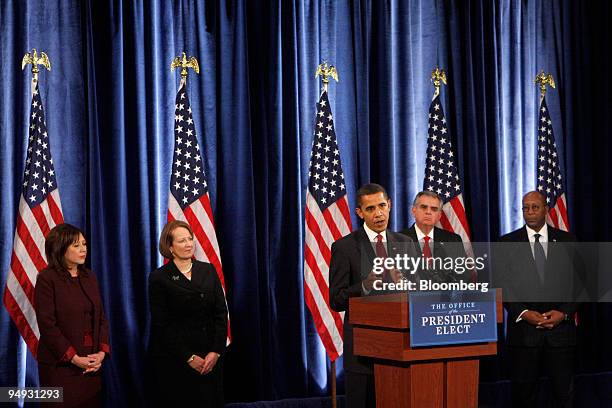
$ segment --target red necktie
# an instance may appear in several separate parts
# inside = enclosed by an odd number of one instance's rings
[[[385,247],[385,246],[382,240],[383,238],[381,234],[378,234],[376,238],[377,238],[376,247],[376,256],[379,258],[387,258],[387,253]],[[383,271],[382,278],[383,282],[392,282],[391,277],[388,270],[385,268],[384,273]]]
[[[423,251],[423,257],[426,259],[428,259],[432,257],[432,254],[429,242],[431,238],[429,236],[425,236],[424,239],[424,243],[422,253]]]
[[[376,249],[376,253],[377,257],[382,258],[387,258],[387,253],[384,244],[382,240],[383,238],[381,234],[378,234],[376,238],[377,238]]]

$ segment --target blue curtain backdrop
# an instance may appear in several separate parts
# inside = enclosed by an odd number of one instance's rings
[[[31,74],[20,70],[22,54],[35,47],[51,57],[52,71],[41,73],[41,88],[65,220],[85,228],[90,242],[89,264],[99,277],[110,325],[113,351],[104,371],[107,406],[139,406],[146,400],[148,321],[146,285],[148,274],[163,262],[156,250],[158,236],[164,223],[173,146],[174,101],[179,74],[169,72],[170,60],[184,51],[199,58],[202,73],[189,75],[188,85],[198,136],[206,156],[211,194],[227,286],[234,341],[225,358],[226,400],[241,401],[326,395],[329,391],[329,365],[303,300],[302,274],[303,206],[319,82],[313,78],[317,64],[324,59],[337,66],[341,80],[329,90],[350,202],[358,185],[372,181],[386,185],[393,201],[392,228],[399,229],[411,224],[410,202],[423,183],[428,107],[433,91],[428,75],[437,64],[446,69],[449,83],[441,93],[464,184],[466,204],[474,240],[486,241],[521,225],[520,197],[534,187],[538,91],[532,82],[540,68],[554,75],[558,88],[547,93],[567,192],[572,230],[585,241],[610,240],[610,150],[611,71],[606,26],[611,16],[609,3],[542,0],[402,1],[35,1],[1,0],[0,117],[0,276],[3,287],[8,271],[26,149]],[[581,371],[596,372],[612,369],[610,307],[592,304],[582,316]],[[36,364],[24,347],[4,307],[0,312],[0,385],[37,384]],[[495,381],[506,378],[503,356],[483,362],[482,381]]]

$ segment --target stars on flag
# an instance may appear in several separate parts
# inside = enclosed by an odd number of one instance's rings
[[[174,153],[170,186],[171,191],[179,204],[183,209],[188,206],[208,191],[206,181],[202,169],[202,161],[198,144],[194,122],[192,118],[192,112],[188,100],[185,100],[185,87],[181,87],[177,96],[178,101],[175,106],[175,149]]]

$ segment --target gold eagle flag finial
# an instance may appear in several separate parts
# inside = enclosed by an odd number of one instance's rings
[[[334,79],[337,83],[339,80],[338,74],[336,68],[332,65],[328,65],[327,61],[325,61],[318,66],[315,74],[315,78],[321,76],[324,90],[327,91],[330,77]]]
[[[36,49],[32,49],[32,52],[27,52],[24,56],[22,60],[22,69],[23,71],[28,64],[32,65],[33,80],[38,81],[38,76],[39,70],[38,65],[41,65],[49,71],[51,70],[51,66],[50,61],[46,53],[41,51],[39,56]]]
[[[546,93],[547,89],[547,85],[554,89],[556,88],[553,76],[549,73],[546,75],[542,69],[536,76],[535,82],[540,88],[540,98],[543,99]]]
[[[171,64],[171,71],[177,68],[181,67],[181,77],[186,78],[188,74],[188,68],[192,68],[198,75],[200,71],[199,66],[197,59],[193,55],[188,59],[185,52],[183,52],[181,57],[178,56],[174,58]]]
[[[440,89],[440,85],[441,83],[445,85],[447,84],[446,75],[445,71],[437,66],[436,66],[431,75],[431,80],[433,83],[435,88],[434,97],[434,98],[439,95]]]

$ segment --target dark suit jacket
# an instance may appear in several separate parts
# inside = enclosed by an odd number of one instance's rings
[[[551,310],[557,310],[571,316],[577,310],[578,304],[571,301],[574,279],[581,273],[575,263],[576,257],[573,244],[575,238],[571,234],[554,228],[548,225],[548,248],[544,281],[539,278],[525,226],[501,237],[502,247],[496,250],[504,253],[495,256],[495,267],[496,285],[503,288],[505,301],[504,306],[508,312],[507,321],[507,341],[509,345],[536,346],[544,343],[550,346],[570,346],[576,344],[576,329],[573,317],[562,322],[552,330],[538,329],[523,320],[515,322],[523,310],[534,310],[541,313]]]
[[[211,351],[222,354],[225,349],[227,330],[227,308],[222,288],[214,267],[208,263],[193,261],[191,282],[181,273],[172,261],[149,274],[149,295],[151,314],[151,336],[150,353],[157,358],[168,358],[176,362],[185,362],[194,354],[204,358],[207,353]]]
[[[352,326],[349,322],[349,298],[363,296],[362,289],[362,282],[372,270],[375,251],[363,227],[357,230],[333,243],[331,249],[330,276],[330,305],[333,310],[346,312],[344,320],[344,368],[349,371],[361,373],[372,373],[372,366],[365,358],[353,356]],[[387,230],[387,253],[389,257],[399,254],[407,248],[412,248],[409,237]],[[374,295],[382,293],[373,289],[369,294]],[[414,251],[410,256],[415,256]]]
[[[459,235],[434,226],[433,256],[443,258],[449,257],[454,259],[467,256],[464,248],[462,244],[462,240]],[[463,280],[470,281],[470,272],[468,271],[461,275],[450,271],[439,271],[431,270],[426,274],[424,270],[420,272],[422,278],[427,278],[437,282],[457,282]],[[401,233],[410,237],[414,242],[415,249],[418,254],[423,254],[416,233],[415,225],[414,224],[408,229],[402,230]]]
[[[94,273],[84,268],[79,270],[79,278],[82,288],[77,283],[72,281],[69,272],[52,268],[46,268],[38,274],[35,290],[35,308],[40,334],[37,356],[38,361],[42,363],[55,364],[70,360],[74,355],[85,356],[91,352],[83,346],[85,330],[83,310],[79,300],[83,291],[93,304],[93,350],[110,352],[109,341],[109,327],[103,309],[98,283]]]

